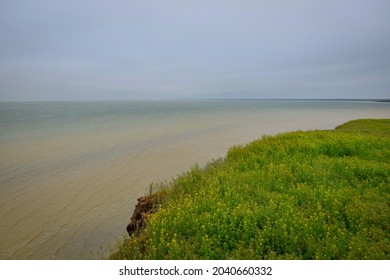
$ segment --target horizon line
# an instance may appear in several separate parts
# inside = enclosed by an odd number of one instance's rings
[[[390,102],[390,99],[384,98],[181,98],[165,98],[163,99],[99,99],[77,100],[8,100],[0,101],[0,103],[54,103],[59,102],[63,103],[70,102],[68,103],[79,102],[85,103],[88,102],[158,102],[162,102],[189,101],[363,101],[386,102]]]

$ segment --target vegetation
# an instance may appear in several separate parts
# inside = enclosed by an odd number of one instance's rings
[[[161,185],[159,191],[166,193],[158,211],[152,215],[141,232],[123,240],[111,255],[112,259],[390,259],[390,120],[358,120],[344,124],[331,131],[316,131],[284,133],[276,136],[266,136],[245,146],[235,146],[230,149],[225,159],[211,162],[204,168],[194,167],[187,173],[166,184]]]

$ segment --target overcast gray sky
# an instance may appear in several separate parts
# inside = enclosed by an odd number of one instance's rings
[[[390,0],[179,0],[69,0],[65,1],[45,0],[0,0],[0,101],[25,100],[82,100],[224,98],[390,98]]]

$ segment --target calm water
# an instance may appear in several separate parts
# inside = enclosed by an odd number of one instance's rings
[[[137,198],[145,193],[150,183],[167,180],[188,169],[196,162],[202,165],[214,158],[223,157],[231,145],[248,143],[264,134],[274,134],[282,131],[317,129],[330,129],[349,120],[359,118],[390,118],[390,104],[373,102],[295,101],[174,101],[170,102],[20,103],[0,103],[0,259],[95,259],[107,254],[107,249],[124,232]]]

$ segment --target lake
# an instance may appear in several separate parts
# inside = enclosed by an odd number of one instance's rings
[[[150,183],[169,180],[186,171],[196,162],[202,166],[210,160],[225,156],[230,146],[247,143],[264,135],[296,130],[333,129],[338,125],[353,119],[364,118],[390,118],[390,103],[367,101],[295,100],[190,100],[184,101],[66,102],[18,103],[0,103],[0,259],[98,259],[107,255],[117,239],[124,233],[138,197],[147,193]]]

